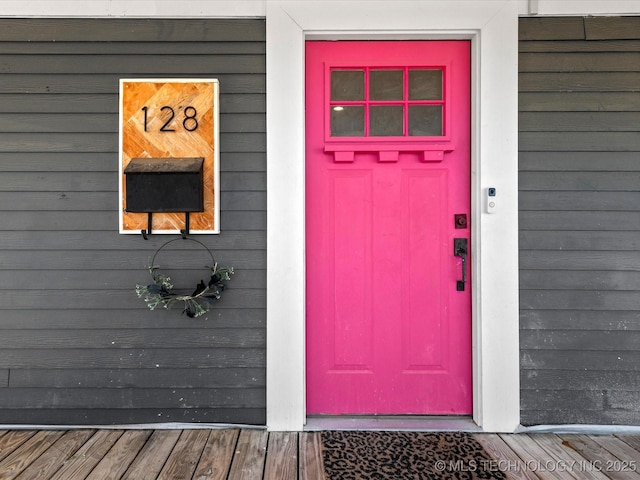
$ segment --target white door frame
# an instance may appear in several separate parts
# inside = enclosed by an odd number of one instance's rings
[[[328,1],[291,1],[269,0],[267,4],[267,188],[268,209],[267,291],[267,427],[271,430],[301,430],[305,423],[305,296],[304,67],[304,42],[309,39],[472,39],[472,243],[474,247],[473,278],[473,357],[474,421],[486,431],[513,432],[519,424],[518,214],[517,93],[518,2],[507,0],[422,1],[400,0],[394,2]],[[486,214],[485,192],[488,187],[497,188],[497,213]]]

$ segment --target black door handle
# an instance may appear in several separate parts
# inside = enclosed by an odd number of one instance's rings
[[[461,257],[462,262],[462,279],[457,281],[456,286],[457,291],[465,291],[466,275],[466,263],[468,250],[468,243],[467,239],[461,238],[454,238],[454,256]]]

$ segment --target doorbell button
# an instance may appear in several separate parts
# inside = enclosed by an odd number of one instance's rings
[[[496,188],[492,187],[488,187],[490,188],[487,188],[487,213],[495,213],[497,207],[496,194]]]

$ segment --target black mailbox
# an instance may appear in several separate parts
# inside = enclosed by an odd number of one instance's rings
[[[124,170],[126,177],[126,211],[151,213],[160,212],[204,212],[203,188],[203,158],[133,158]]]

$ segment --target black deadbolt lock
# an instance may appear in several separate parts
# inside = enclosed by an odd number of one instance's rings
[[[465,214],[455,214],[454,217],[454,225],[456,229],[463,229],[467,228],[467,215]]]

